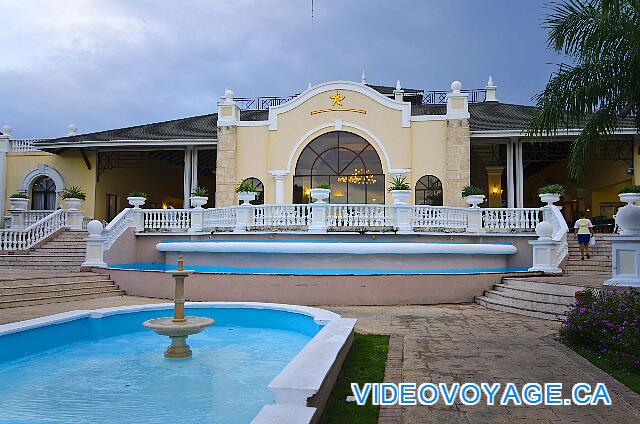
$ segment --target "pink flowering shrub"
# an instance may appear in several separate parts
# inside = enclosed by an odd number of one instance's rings
[[[595,296],[593,291],[589,291],[584,299],[576,302],[567,315],[567,317],[560,330],[560,336],[562,341],[568,344],[586,349],[598,354],[603,354],[615,361],[619,366],[636,370],[640,370],[640,291],[632,290],[627,292],[607,294],[603,297]]]

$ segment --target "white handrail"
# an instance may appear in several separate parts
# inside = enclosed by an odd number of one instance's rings
[[[103,230],[102,235],[105,239],[104,249],[108,250],[112,245],[122,234],[125,230],[133,225],[131,221],[130,216],[131,208],[125,208],[113,219],[109,223]]]
[[[293,227],[303,227],[308,225],[310,218],[310,206],[306,204],[291,204],[289,205],[258,205],[252,206],[253,214],[251,226],[259,228],[272,227],[282,227],[286,228]]]
[[[482,208],[483,218],[483,228],[487,229],[510,230],[534,230],[536,226],[541,220],[542,208]]]
[[[424,205],[414,205],[411,209],[411,226],[414,228],[447,228],[462,229],[467,226],[468,214],[468,208],[461,208]]]
[[[28,226],[36,222],[54,212],[53,210],[26,210],[21,212],[24,216],[24,226]]]
[[[217,228],[233,228],[236,223],[236,207],[225,207],[221,208],[204,209],[203,229],[207,230],[214,230]]]
[[[23,229],[8,229],[0,230],[0,250],[25,250],[30,248],[47,237],[48,237],[66,226],[67,211],[60,209],[51,213]]]
[[[191,224],[191,215],[192,209],[143,209],[144,225],[144,229],[157,230],[178,230],[185,231],[189,229]]]
[[[389,207],[385,205],[367,204],[330,204],[328,208],[327,219],[327,226],[338,228],[361,228],[365,227],[370,228],[390,227],[393,225],[389,211]]]
[[[568,236],[567,236],[569,229],[565,219],[560,210],[557,206],[552,205],[544,208],[549,208],[549,219],[553,226],[554,230],[551,239],[559,243],[556,250],[556,266],[559,267],[564,259],[568,256]]]

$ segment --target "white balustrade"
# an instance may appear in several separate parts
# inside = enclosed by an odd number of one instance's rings
[[[132,208],[125,208],[113,219],[109,223],[103,230],[102,235],[105,239],[104,246],[104,250],[108,250],[112,245],[122,234],[128,228],[132,226],[131,214]]]
[[[47,237],[53,234],[57,231],[65,227],[67,223],[67,211],[60,209],[47,215],[41,219],[22,229],[8,229],[0,230],[0,250],[25,250],[30,248]]]
[[[187,209],[143,209],[144,219],[144,229],[155,230],[159,231],[164,230],[178,230],[185,231],[189,229],[191,224],[191,210]]]
[[[290,205],[261,205],[253,206],[253,219],[251,225],[253,227],[261,228],[270,227],[268,228],[279,227],[287,228],[296,227],[307,227],[310,219],[310,206],[305,204],[292,204]]]
[[[21,212],[24,216],[24,226],[28,226],[44,218],[48,215],[54,212],[53,210],[28,210]]]
[[[38,151],[40,150],[33,146],[33,142],[38,140],[26,139],[12,139],[10,149],[11,152],[27,152]]]
[[[414,228],[427,228],[450,229],[464,229],[467,225],[468,208],[461,208],[421,205],[412,206],[411,215],[411,226]]]
[[[518,230],[523,230],[532,231],[541,220],[542,208],[482,208],[483,228],[491,230],[501,230],[505,231]]]
[[[565,219],[560,210],[556,205],[552,205],[550,206],[545,206],[544,209],[547,213],[545,215],[545,219],[552,223],[554,230],[551,239],[557,242],[556,253],[556,265],[559,267],[565,258],[568,257],[568,236],[567,236],[569,229]]]
[[[389,206],[381,205],[348,205],[350,204],[340,205],[330,204],[328,209],[327,220],[327,226],[341,229],[356,228],[379,228],[390,227],[393,225],[389,211]]]
[[[209,230],[220,228],[232,228],[235,226],[236,218],[236,207],[227,207],[225,208],[219,208],[205,209],[204,214],[204,229]]]

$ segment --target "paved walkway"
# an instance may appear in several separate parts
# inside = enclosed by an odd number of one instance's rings
[[[640,396],[631,394],[624,386],[611,382],[581,358],[563,347],[551,338],[556,335],[559,324],[490,310],[474,304],[457,305],[376,307],[326,307],[347,317],[358,318],[357,331],[393,335],[392,342],[401,344],[400,354],[402,360],[394,361],[399,369],[397,381],[422,383],[481,382],[515,383],[521,385],[527,382],[562,382],[565,388],[577,382],[605,382],[613,399],[613,406],[583,407],[490,407],[457,405],[449,407],[440,404],[434,407],[417,406],[404,408],[401,414],[387,414],[393,423],[464,423],[640,423]],[[125,296],[0,310],[0,323],[4,323],[71,310],[163,302],[167,300]]]

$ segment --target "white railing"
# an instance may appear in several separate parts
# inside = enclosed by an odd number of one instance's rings
[[[144,229],[160,231],[185,231],[189,229],[191,224],[191,209],[143,209],[144,225]]]
[[[38,151],[40,150],[33,146],[33,142],[38,140],[28,139],[13,139],[9,142],[11,143],[10,148],[10,152],[27,152]]]
[[[390,214],[389,207],[384,205],[352,205],[347,204],[343,205],[329,205],[327,217],[327,226],[330,227],[345,229],[346,228],[371,228],[392,227],[392,222]]]
[[[67,223],[67,211],[60,209],[50,214],[35,222],[23,229],[10,229],[0,230],[0,250],[25,250],[30,248],[39,242],[65,227]]]
[[[542,208],[482,208],[483,220],[483,228],[493,230],[511,231],[512,230],[535,230],[536,225],[541,221]]]
[[[105,238],[104,246],[107,251],[112,245],[122,234],[128,228],[132,226],[131,215],[131,208],[125,208],[113,219],[109,223],[104,229],[101,235]]]
[[[24,226],[28,226],[42,219],[48,215],[54,212],[53,210],[27,210],[21,213],[24,215]]]
[[[414,228],[463,229],[467,227],[468,212],[467,208],[459,208],[435,206],[417,205],[411,208],[411,226]]]
[[[286,228],[297,227],[303,227],[307,226],[310,220],[310,209],[309,205],[303,204],[294,204],[290,205],[261,205],[253,206],[253,218],[250,226],[259,228],[272,227],[282,227]]]
[[[204,216],[203,225],[204,229],[210,230],[218,228],[233,228],[236,223],[236,207],[231,207],[229,208],[220,208],[204,209]]]
[[[565,219],[560,210],[556,205],[547,207],[548,211],[546,218],[552,223],[554,230],[551,238],[558,243],[556,250],[556,266],[560,267],[564,259],[568,257],[568,233],[569,229]]]

